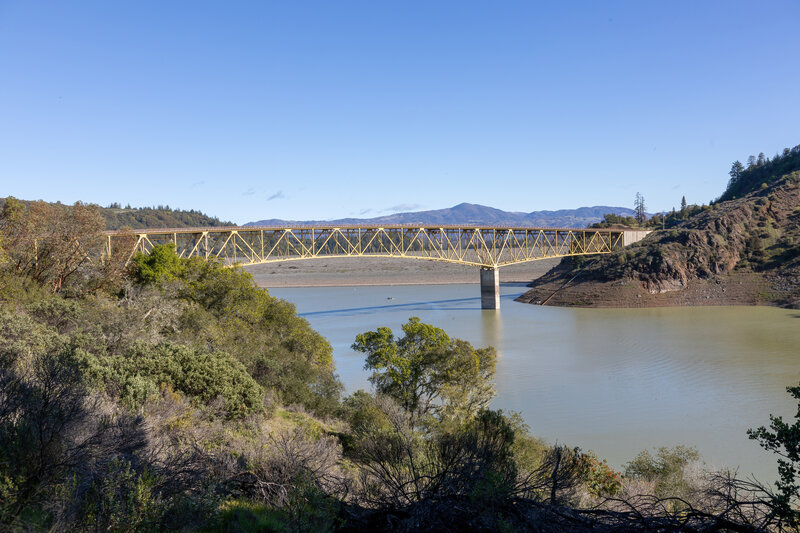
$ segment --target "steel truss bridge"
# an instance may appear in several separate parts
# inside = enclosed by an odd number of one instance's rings
[[[136,252],[149,253],[156,245],[173,244],[180,257],[218,258],[227,264],[249,265],[317,258],[346,257],[391,257],[444,262],[481,267],[481,286],[498,285],[498,267],[549,258],[608,253],[643,237],[646,232],[634,232],[617,229],[516,228],[469,226],[396,226],[285,227],[263,227],[253,226],[107,231],[107,254],[120,253],[120,247],[129,249],[131,258]],[[491,306],[484,300],[484,308],[499,308],[499,290],[494,290],[497,305]]]

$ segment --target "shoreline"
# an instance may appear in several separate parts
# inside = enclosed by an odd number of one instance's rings
[[[305,261],[289,261],[246,266],[245,270],[252,274],[257,285],[266,288],[347,287],[368,286],[391,286],[479,284],[479,271],[477,267],[428,261],[411,260],[400,258],[362,258],[344,257],[340,258],[328,258]],[[543,275],[558,263],[559,259],[548,259],[500,267],[500,284],[513,283],[528,284]]]
[[[692,280],[682,289],[659,294],[650,293],[639,283],[632,281],[611,283],[569,284],[565,286],[558,280],[536,281],[560,263],[560,259],[548,259],[500,267],[500,285],[520,284],[521,293],[514,301],[535,305],[547,300],[545,306],[556,307],[622,309],[645,308],[726,306],[748,307],[757,306],[784,307],[762,298],[768,284],[753,274],[733,273],[710,280]],[[460,284],[479,285],[478,267],[454,264],[393,258],[342,257],[302,261],[289,261],[248,266],[244,269],[252,274],[257,285],[267,289],[351,287],[385,286],[452,285]]]
[[[627,308],[704,307],[722,306],[745,307],[764,306],[782,308],[774,300],[766,297],[770,292],[769,282],[755,273],[745,272],[734,272],[708,279],[692,279],[673,291],[649,292],[641,281],[629,280],[610,282],[581,282],[574,284],[565,284],[559,279],[537,283],[515,300],[523,303],[559,307],[584,308]]]
[[[319,281],[321,282],[313,282],[293,284],[285,284],[270,286],[259,285],[259,287],[270,289],[271,288],[304,288],[327,287],[362,287],[385,286],[391,287],[396,286],[412,286],[435,285],[452,285],[477,284],[476,282],[464,281],[431,281],[409,282],[399,282],[381,281],[365,283],[349,283],[327,282]],[[531,280],[508,280],[500,282],[500,286],[504,285],[519,284],[527,288]]]

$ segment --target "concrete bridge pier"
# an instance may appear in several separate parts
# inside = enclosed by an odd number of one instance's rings
[[[481,296],[481,305],[482,309],[500,309],[499,269],[496,267],[480,267],[480,274]]]

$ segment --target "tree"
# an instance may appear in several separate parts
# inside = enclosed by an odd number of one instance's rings
[[[141,284],[153,284],[163,280],[169,281],[177,279],[186,273],[186,265],[176,253],[174,244],[169,243],[165,245],[155,245],[149,254],[140,252],[135,255],[133,259],[133,277],[135,281]]]
[[[382,327],[375,331],[359,334],[351,348],[367,354],[365,369],[374,371],[369,380],[376,386],[377,392],[391,397],[417,421],[433,411],[442,416],[461,418],[465,415],[473,415],[487,406],[495,392],[491,383],[495,369],[496,351],[492,347],[475,349],[466,341],[450,338],[442,329],[423,323],[416,317],[412,317],[402,327],[405,336],[396,339],[390,328]]]
[[[728,189],[731,189],[737,185],[740,180],[743,173],[745,169],[741,162],[737,160],[738,161],[734,161],[729,172],[730,178],[728,185]]]
[[[646,208],[644,198],[638,191],[636,194],[634,208],[635,214],[635,218],[638,224],[643,224],[646,220]]]
[[[686,214],[687,207],[687,203],[685,197],[686,196],[682,196],[681,205],[681,214],[684,215]]]
[[[788,521],[792,527],[800,526],[800,513],[797,509],[800,502],[800,385],[793,387],[787,387],[787,391],[798,401],[798,409],[795,415],[795,422],[791,425],[783,421],[782,417],[770,415],[770,425],[769,429],[763,426],[747,432],[750,438],[759,441],[761,447],[778,455],[778,471],[780,478],[776,483],[778,493],[771,496],[773,506],[777,514]]]
[[[79,202],[70,207],[38,201],[26,205],[9,196],[0,215],[0,227],[6,259],[13,270],[51,288],[54,292],[58,292],[85,267],[92,263],[92,257],[99,258],[105,240],[102,234],[104,223],[97,207]]]

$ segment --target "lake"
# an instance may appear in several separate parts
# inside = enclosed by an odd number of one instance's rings
[[[684,444],[697,447],[710,467],[738,467],[741,474],[753,473],[763,480],[775,479],[775,458],[746,437],[746,429],[768,424],[770,412],[792,418],[797,407],[784,388],[800,381],[800,311],[760,307],[710,307],[634,309],[575,309],[535,306],[512,301],[525,290],[524,284],[503,284],[500,311],[481,310],[478,284],[294,288],[269,289],[271,294],[295,303],[299,314],[332,343],[338,372],[349,393],[361,388],[369,390],[368,373],[363,370],[364,355],[349,349],[358,333],[386,326],[401,334],[400,326],[412,315],[446,330],[451,337],[462,338],[477,346],[493,345],[498,351],[495,408],[520,412],[537,437],[593,451],[619,468],[643,449]]]

